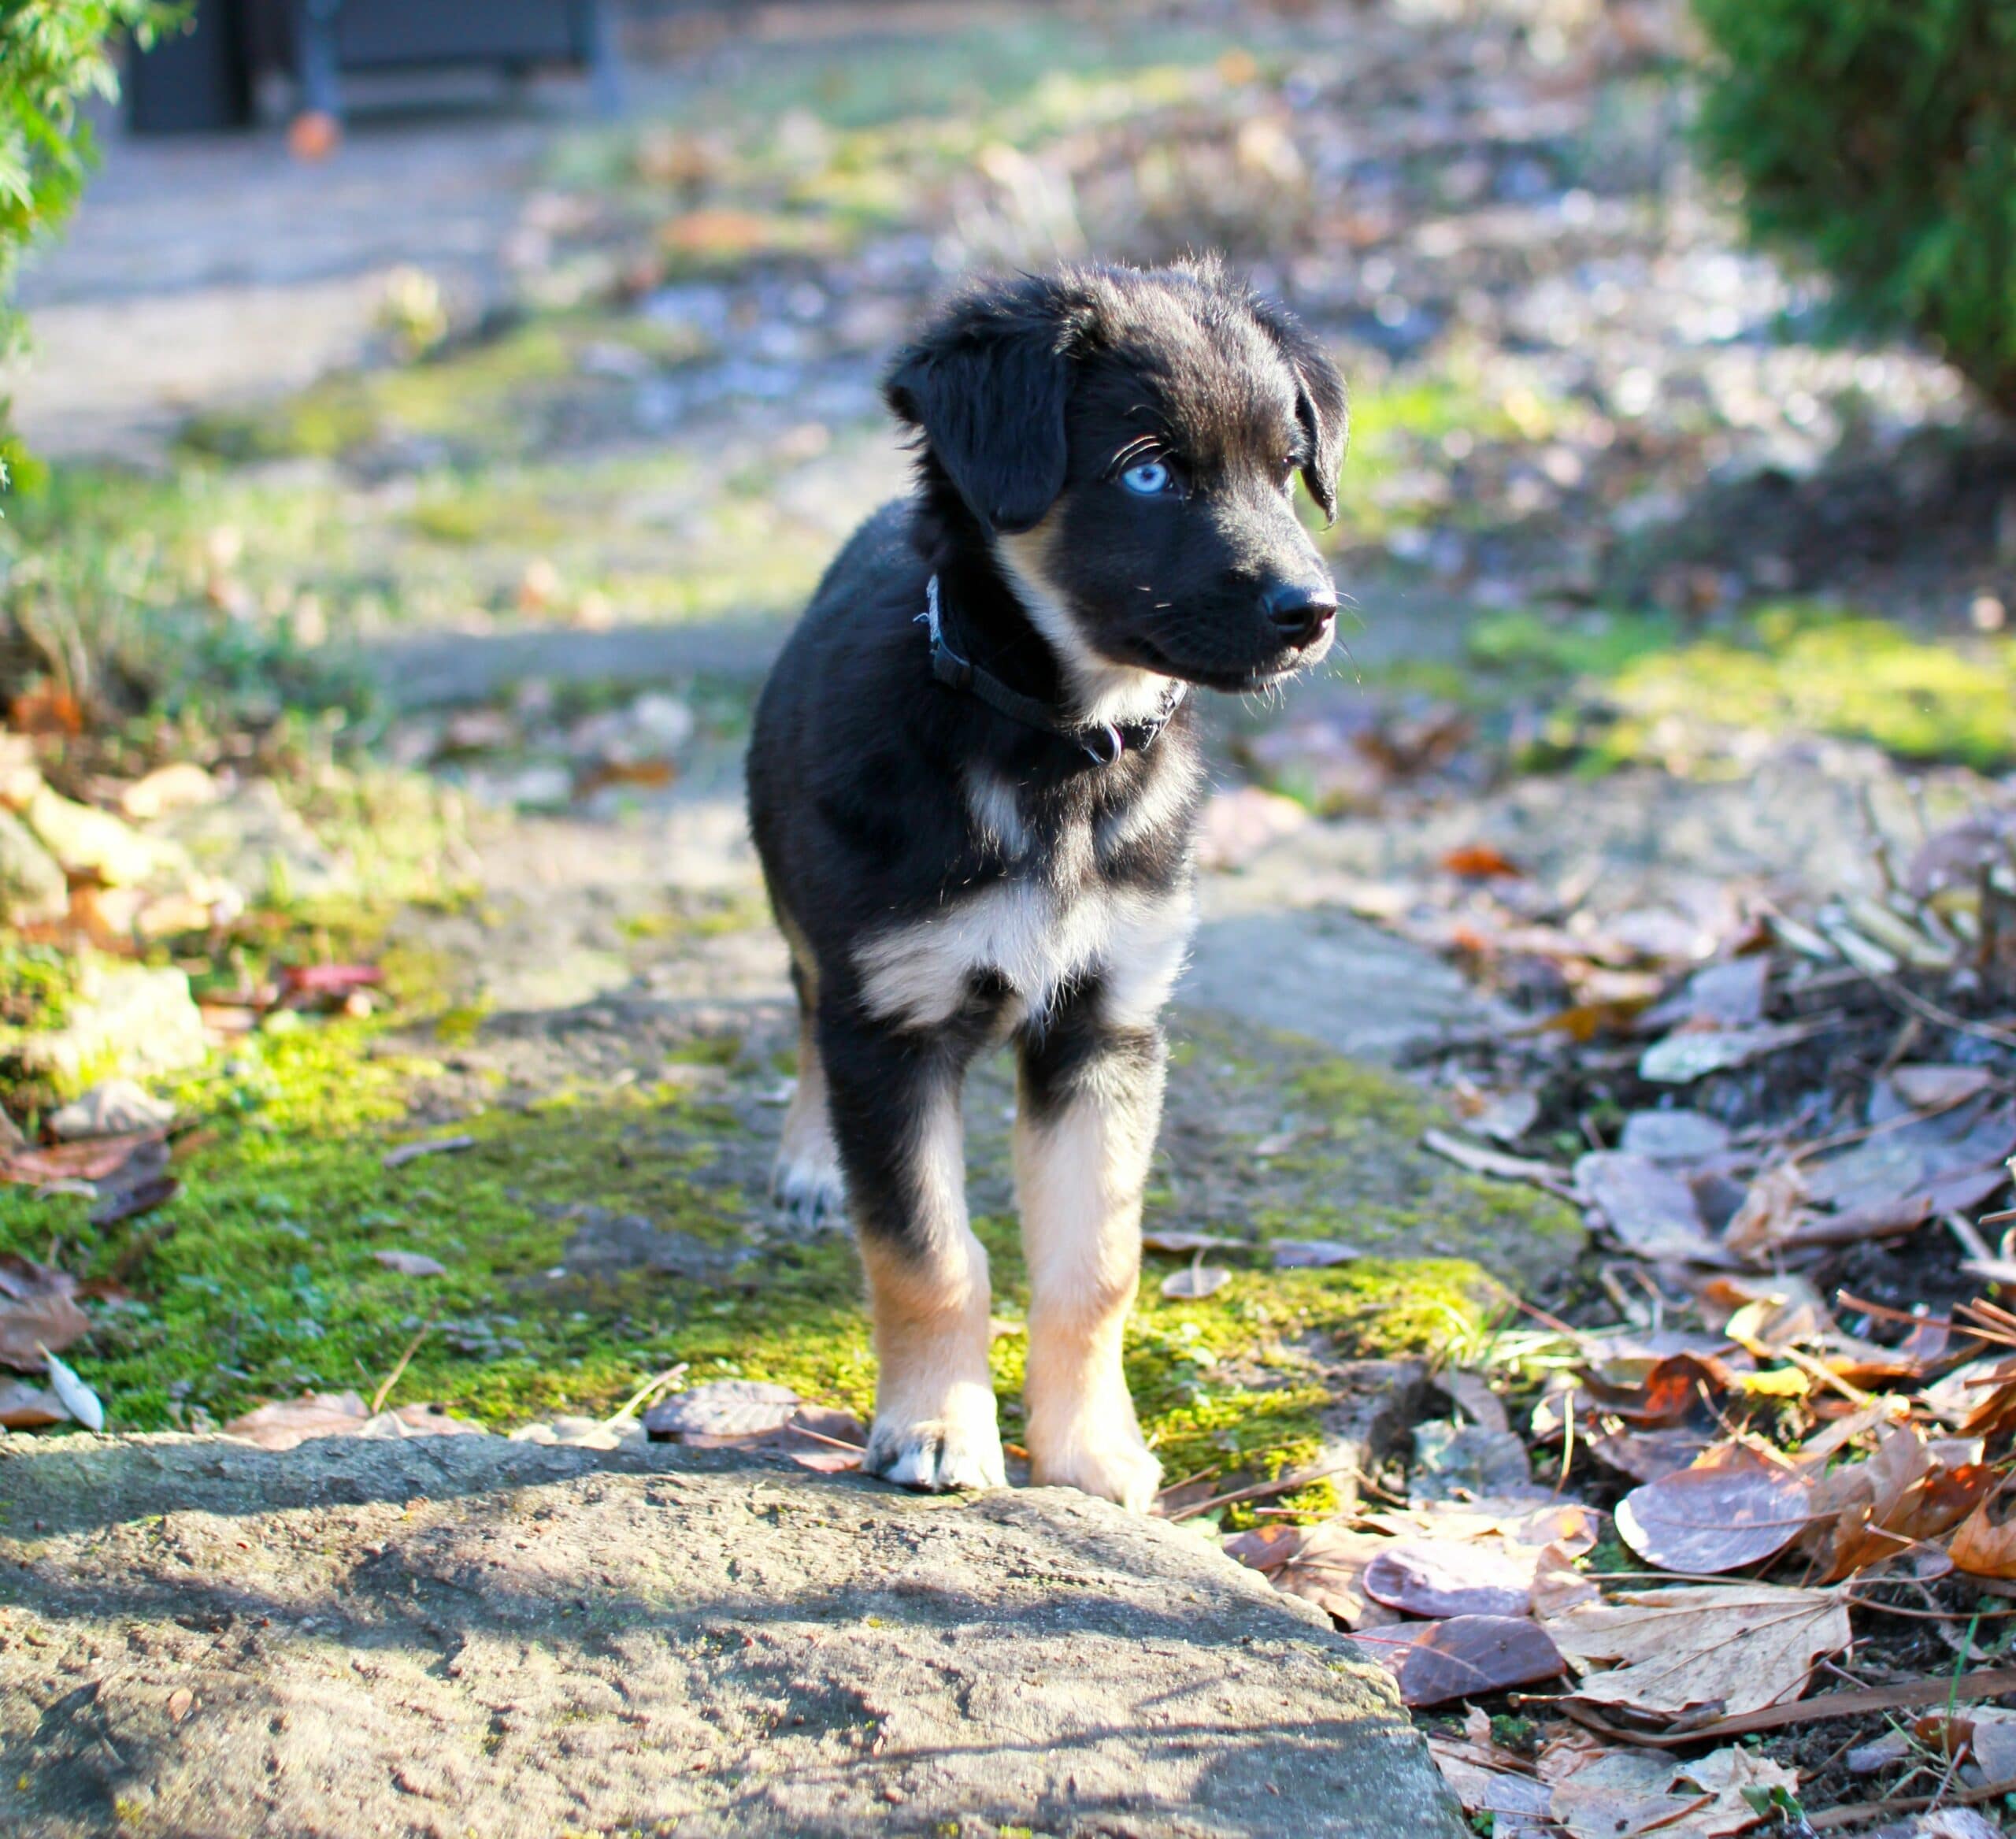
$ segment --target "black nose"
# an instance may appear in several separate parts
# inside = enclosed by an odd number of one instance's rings
[[[1334,590],[1327,585],[1282,583],[1269,588],[1262,596],[1262,610],[1284,640],[1298,646],[1306,646],[1318,636],[1336,614],[1338,603]]]

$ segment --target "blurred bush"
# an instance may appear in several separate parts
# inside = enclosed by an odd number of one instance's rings
[[[1837,313],[1844,328],[1880,333],[1910,329],[1929,340],[2003,413],[2016,416],[2016,6],[2009,0],[1693,0],[1711,51],[1698,132],[1710,165],[1741,180],[1747,222],[1758,240],[1811,261],[1835,279]]]
[[[20,319],[8,303],[20,255],[28,245],[65,218],[76,202],[94,154],[89,124],[78,113],[80,100],[93,95],[110,97],[117,94],[117,74],[107,42],[124,32],[148,38],[180,18],[182,8],[158,0],[17,0],[0,6],[0,355],[9,355],[22,340]]]

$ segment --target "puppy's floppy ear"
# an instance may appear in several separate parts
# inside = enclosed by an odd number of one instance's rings
[[[979,287],[957,298],[934,317],[916,340],[898,353],[884,381],[884,398],[898,418],[915,428],[974,514],[991,532],[1014,535],[1040,522],[1062,490],[1066,472],[1065,407],[1072,382],[1074,317],[1058,290],[1047,280],[1028,276],[1017,284]]]
[[[1337,509],[1336,483],[1347,437],[1347,408],[1344,383],[1319,342],[1288,309],[1272,301],[1256,298],[1252,303],[1255,317],[1288,362],[1297,379],[1297,415],[1310,443],[1310,457],[1301,470],[1304,482],[1329,523],[1335,521]]]

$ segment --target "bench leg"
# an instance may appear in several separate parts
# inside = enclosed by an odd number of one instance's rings
[[[624,86],[613,12],[610,0],[581,0],[584,17],[583,23],[593,102],[598,113],[606,118],[615,118],[623,113]]]
[[[303,112],[325,116],[332,122],[340,121],[343,104],[335,42],[335,20],[342,0],[296,0],[294,14]]]

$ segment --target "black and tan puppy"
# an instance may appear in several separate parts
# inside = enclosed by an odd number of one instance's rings
[[[802,1216],[848,1206],[868,1275],[880,1382],[867,1469],[928,1490],[999,1485],[1005,1478],[989,1370],[988,1261],[967,1224],[960,1092],[975,1052],[1006,1035],[1020,1057],[1014,1159],[1029,1283],[1026,1434],[1033,1476],[1145,1509],[1160,1474],[1141,1437],[1121,1366],[1123,1324],[1137,1288],[1140,1202],[1164,1089],[1162,1012],[1192,927],[1191,836],[1202,780],[1188,690],[1261,688],[1321,658],[1332,642],[1336,595],[1292,503],[1297,475],[1329,515],[1346,430],[1343,387],[1317,344],[1290,316],[1206,263],[1151,272],[1091,266],[972,288],[942,309],[891,365],[886,399],[917,437],[918,488],[865,522],[832,565],[760,699],[748,766],[753,829],[802,1000],[800,1076],[778,1166],[779,1193]]]

